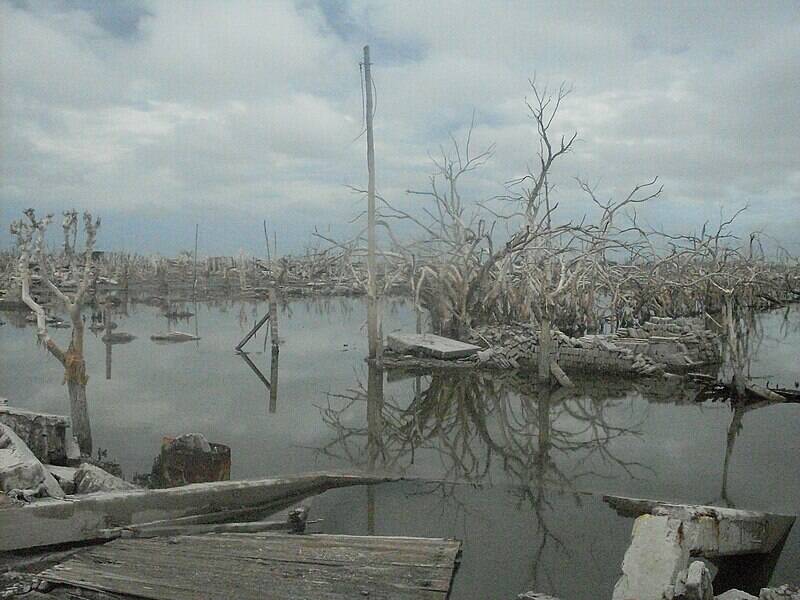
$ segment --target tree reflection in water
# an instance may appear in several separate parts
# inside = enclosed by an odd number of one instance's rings
[[[316,452],[359,468],[406,474],[430,468],[434,457],[438,473],[425,488],[429,494],[439,494],[450,510],[466,516],[465,504],[457,498],[465,483],[491,485],[495,476],[502,472],[519,507],[530,507],[536,524],[538,542],[528,584],[536,589],[542,557],[549,546],[567,553],[565,546],[547,522],[547,513],[553,509],[550,496],[554,491],[571,496],[576,504],[580,504],[579,482],[586,478],[637,477],[648,470],[645,466],[615,454],[614,441],[639,437],[644,415],[627,396],[619,394],[619,388],[604,390],[596,379],[571,389],[547,387],[517,374],[458,370],[415,376],[405,398],[384,395],[384,371],[369,364],[366,380],[358,379],[355,386],[340,394],[329,394],[327,406],[320,407],[323,421],[333,433],[332,439]],[[368,490],[368,532],[375,533],[374,491]],[[362,420],[366,403],[366,423]]]

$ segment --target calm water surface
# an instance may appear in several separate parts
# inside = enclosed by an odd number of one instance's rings
[[[615,380],[584,379],[574,391],[545,392],[524,378],[506,373],[431,375],[370,371],[366,365],[365,307],[359,299],[292,301],[281,312],[277,394],[273,394],[233,348],[267,308],[265,303],[189,304],[196,316],[171,327],[202,336],[199,342],[159,345],[148,338],[170,327],[159,308],[130,303],[113,315],[119,330],[137,335],[137,340],[109,348],[87,330],[88,393],[95,445],[121,464],[126,476],[149,471],[162,438],[196,430],[232,448],[232,478],[250,478],[323,469],[379,468],[453,483],[404,483],[331,491],[314,500],[312,510],[326,532],[454,537],[464,540],[464,554],[452,597],[459,599],[510,598],[531,588],[568,598],[608,598],[629,540],[631,520],[619,517],[601,500],[602,493],[708,503],[789,513],[800,513],[800,405],[785,404],[736,413],[725,403],[695,404],[680,387],[652,387]],[[68,410],[60,365],[35,344],[33,327],[0,326],[0,394],[17,406],[66,415]],[[751,375],[788,387],[800,378],[800,308],[761,315],[759,336],[754,337]],[[800,529],[794,530],[784,550],[773,580],[800,584]],[[385,306],[384,331],[414,330],[414,313],[407,304],[390,302]],[[271,380],[271,354],[261,333],[246,346],[255,367]],[[70,330],[53,330],[54,338],[67,341]]]

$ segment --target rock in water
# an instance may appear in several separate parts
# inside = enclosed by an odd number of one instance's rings
[[[151,486],[159,488],[180,486],[191,483],[230,480],[230,448],[222,444],[210,443],[201,433],[188,433],[175,438],[165,437],[159,454],[154,461],[151,477]]]
[[[82,463],[74,476],[75,494],[86,494],[94,492],[107,491],[130,490],[137,489],[137,486],[123,480],[90,463]]]
[[[47,496],[58,498],[63,498],[65,494],[51,474],[45,468],[23,441],[10,427],[0,424],[0,490],[14,496],[20,497],[26,501],[36,497]]]

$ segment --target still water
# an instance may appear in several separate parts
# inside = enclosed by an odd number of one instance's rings
[[[265,303],[188,304],[195,317],[170,324],[158,308],[128,302],[114,312],[117,330],[138,336],[132,343],[108,346],[87,330],[88,395],[95,444],[121,465],[127,478],[149,471],[163,437],[196,431],[232,448],[232,478],[251,478],[326,469],[380,469],[448,483],[409,482],[328,492],[312,502],[312,518],[323,518],[322,531],[338,533],[455,537],[464,541],[463,561],[454,585],[453,599],[511,598],[529,588],[570,599],[609,597],[630,535],[631,520],[617,516],[602,500],[603,493],[722,505],[795,514],[800,512],[800,404],[775,405],[744,412],[724,403],[695,404],[681,387],[654,387],[607,379],[581,379],[574,391],[546,392],[522,376],[503,373],[427,375],[369,370],[363,360],[367,352],[364,303],[358,299],[296,300],[281,308],[277,385],[270,346],[261,333],[246,345],[252,366],[232,351],[235,345],[268,308]],[[0,394],[19,407],[64,414],[68,411],[61,366],[35,344],[34,329],[9,323],[0,328]],[[790,388],[800,377],[800,308],[759,316],[760,330],[752,341],[751,375]],[[800,584],[800,528],[795,528],[782,554],[773,581]],[[389,301],[384,308],[384,332],[414,330],[415,317],[409,305]],[[199,333],[200,342],[158,345],[149,336],[171,329]],[[55,339],[66,342],[70,330],[53,330]]]

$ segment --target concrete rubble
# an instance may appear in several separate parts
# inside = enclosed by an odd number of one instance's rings
[[[680,572],[685,569],[689,559],[689,551],[683,542],[682,521],[664,516],[643,515],[634,522],[631,544],[625,554],[622,566],[622,574],[616,584],[612,596],[612,600],[663,600],[666,590],[675,584]]]
[[[53,477],[31,451],[20,437],[7,425],[0,424],[0,491],[4,492],[9,496],[26,502],[38,497],[63,498],[65,494]]]
[[[614,589],[612,599],[620,600],[710,600],[714,598],[712,573],[702,561],[689,559],[701,557],[710,561],[717,567],[716,575],[719,579],[732,559],[735,571],[749,570],[745,593],[761,589],[761,600],[772,600],[772,591],[761,588],[769,582],[775,562],[796,518],[791,516],[708,506],[672,504],[653,500],[606,496],[604,500],[623,516],[635,516],[631,543],[624,557],[621,575]],[[753,596],[728,594],[724,600],[745,599]],[[751,566],[743,567],[742,558],[750,558]]]
[[[712,580],[712,576],[709,570],[702,561],[693,561],[686,570],[682,571],[678,576],[674,589],[674,600],[714,600]]]
[[[468,357],[476,354],[482,349],[475,345],[432,334],[416,334],[394,333],[387,336],[387,347],[392,351],[398,354],[409,354],[415,356],[430,357],[440,359],[455,359]]]
[[[138,489],[135,485],[129,483],[81,457],[74,439],[70,434],[70,421],[68,417],[32,412],[8,406],[6,401],[0,404],[0,490],[6,494],[0,494],[1,503],[12,501],[31,502],[40,498],[63,498],[67,495],[76,495]]]
[[[38,459],[44,463],[56,465],[66,465],[69,460],[75,458],[70,432],[70,419],[64,416],[39,413],[16,408],[0,403],[0,423],[9,427],[19,436]]]
[[[793,586],[783,585],[777,588],[765,588],[760,591],[759,600],[800,600],[800,588]]]
[[[560,332],[555,333],[556,348],[553,352],[553,359],[565,369],[622,374],[630,376],[663,376],[666,371],[681,372],[704,365],[719,363],[717,335],[706,329],[700,319],[654,317],[640,327],[620,328],[613,334],[597,334],[572,337]],[[527,324],[480,327],[474,331],[470,341],[489,347],[478,354],[478,363],[484,366],[498,368],[515,368],[536,363],[538,352],[538,330]]]
[[[315,496],[330,489],[355,485],[366,485],[401,480],[400,476],[386,476],[320,472],[301,475],[254,480],[201,483],[166,489],[141,489],[94,493],[62,499],[49,498],[35,501],[23,507],[0,510],[0,552],[11,552],[38,547],[119,537],[121,529],[149,525],[188,525],[222,521],[258,519],[295,504],[304,497]]]
[[[74,485],[74,494],[88,494],[96,492],[107,492],[137,489],[137,486],[123,480],[90,463],[82,463],[75,471],[74,477],[72,481]]]

